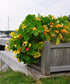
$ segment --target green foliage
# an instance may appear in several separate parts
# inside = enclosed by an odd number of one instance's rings
[[[54,16],[50,15],[49,15],[46,17],[44,17],[39,14],[38,13],[38,17],[34,16],[36,15],[29,15],[31,14],[27,15],[25,19],[19,27],[19,28],[15,34],[15,32],[11,32],[10,35],[12,35],[12,39],[11,37],[9,44],[9,48],[13,50],[13,53],[15,53],[17,58],[18,58],[18,61],[24,61],[24,63],[27,63],[32,64],[37,63],[41,55],[41,52],[44,45],[44,42],[42,41],[49,41],[53,44],[57,44],[56,45],[60,43],[61,42],[65,42],[66,40],[66,35],[69,39],[68,35],[69,33],[69,27],[68,25],[69,23],[67,19],[67,16],[60,17],[56,18]]]

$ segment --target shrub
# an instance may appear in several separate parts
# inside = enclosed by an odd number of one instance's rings
[[[23,61],[25,63],[32,64],[37,63],[41,55],[41,52],[44,45],[44,42],[42,41],[49,41],[53,44],[57,44],[55,45],[59,44],[59,43],[64,41],[65,34],[66,36],[69,33],[68,30],[69,29],[68,24],[69,24],[67,16],[59,17],[57,18],[51,15],[46,16],[44,17],[40,15],[39,14],[37,18],[35,15],[29,15],[31,14],[27,15],[25,19],[19,27],[20,28],[17,30],[18,29],[14,30],[18,32],[11,32],[10,34],[12,37],[9,42],[9,47],[5,47],[7,48],[9,49],[7,50],[12,49],[14,54],[16,54],[15,58],[16,57],[17,57],[17,61],[21,61],[19,62]]]

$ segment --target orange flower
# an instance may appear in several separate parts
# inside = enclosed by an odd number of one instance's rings
[[[53,25],[50,25],[50,27],[53,27]]]
[[[56,19],[56,17],[52,16],[53,19]]]
[[[42,32],[45,34],[46,34],[46,31]]]
[[[50,35],[53,37],[54,37],[54,34]]]
[[[60,27],[63,27],[63,25],[60,25]]]
[[[47,29],[46,32],[47,32],[51,31]]]
[[[57,31],[54,32],[59,33],[58,29]]]
[[[62,34],[64,31],[64,33],[68,33],[70,32],[66,31],[66,29],[61,30]]]
[[[44,28],[44,32],[45,31],[48,29]]]
[[[58,28],[59,26],[58,25],[54,26]]]
[[[55,27],[59,28],[57,27],[63,27],[63,25],[57,24]]]
[[[61,30],[62,33],[65,31]]]
[[[22,36],[21,35],[21,34],[18,35],[19,37],[20,40]]]
[[[53,22],[51,22],[48,24],[53,25]]]

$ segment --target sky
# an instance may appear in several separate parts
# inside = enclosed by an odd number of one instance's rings
[[[62,16],[66,15],[66,16],[70,15],[70,0],[0,0],[0,30],[8,30],[8,16],[9,18],[9,30],[14,30],[19,28],[19,26],[28,14],[35,14],[37,17],[38,13],[39,13],[44,16],[46,15],[46,16],[50,14],[56,16],[54,17]]]

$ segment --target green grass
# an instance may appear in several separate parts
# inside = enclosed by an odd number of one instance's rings
[[[25,76],[23,73],[19,72],[15,72],[10,70],[6,72],[0,72],[0,84],[32,84],[32,83],[36,81],[29,76]]]
[[[64,77],[66,76],[61,76],[63,77],[54,77],[50,78],[46,79],[48,78],[42,79],[41,78],[42,83],[45,84],[70,84],[70,76]]]
[[[4,72],[0,72],[0,84],[70,84],[70,76],[64,77],[66,76],[58,77],[44,78],[40,79],[40,81],[36,81],[36,80],[29,76],[25,76],[23,73],[19,72],[15,72],[11,70]]]

